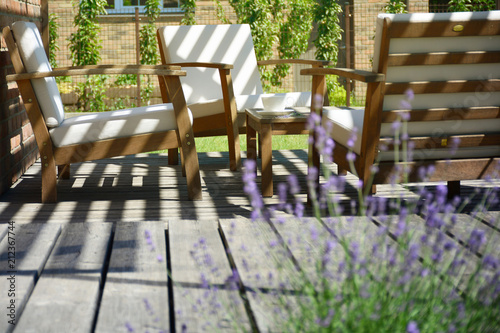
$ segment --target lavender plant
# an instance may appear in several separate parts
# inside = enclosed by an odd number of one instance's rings
[[[269,206],[265,205],[256,181],[256,164],[254,160],[245,161],[243,178],[244,188],[252,208],[251,223],[243,225],[234,221],[222,227],[228,254],[232,259],[232,271],[221,270],[210,256],[205,239],[201,238],[193,247],[192,256],[201,268],[200,284],[204,297],[193,300],[193,312],[209,314],[203,329],[210,332],[224,329],[211,319],[222,315],[231,320],[230,329],[238,331],[324,332],[500,332],[500,259],[496,240],[500,225],[500,216],[489,215],[490,208],[498,205],[498,189],[491,178],[476,206],[467,214],[461,214],[472,198],[448,200],[446,187],[443,183],[433,187],[419,186],[416,199],[372,196],[362,192],[363,184],[355,184],[359,200],[346,203],[342,196],[347,186],[346,178],[338,175],[331,169],[334,143],[330,136],[332,128],[322,126],[319,117],[313,112],[308,123],[316,136],[314,142],[323,159],[323,174],[326,179],[313,199],[313,211],[307,210],[302,200],[298,178],[292,174],[286,182],[278,185],[279,205]],[[407,113],[393,124],[395,161],[411,162],[413,149],[407,134]],[[241,321],[242,314],[235,309],[242,306],[260,313],[253,326]],[[308,173],[310,191],[315,188],[313,181],[320,170],[311,168]],[[409,91],[401,105],[402,109],[410,110],[413,93]],[[233,242],[239,234],[252,241],[250,245]],[[433,172],[432,168],[419,170],[423,181]],[[347,146],[353,148],[358,135],[355,130]],[[399,168],[393,182],[408,172],[405,168]],[[231,290],[231,298],[223,298],[220,294]],[[348,159],[354,164],[356,156],[350,152]],[[190,330],[189,322],[182,324],[182,330]],[[274,268],[267,271],[262,269],[263,263]],[[456,150],[459,142],[454,142],[451,149]],[[236,252],[244,254],[236,261]]]
[[[433,190],[422,185],[418,190],[418,199],[409,200],[398,197],[391,200],[362,193],[358,184],[359,203],[350,205],[352,210],[347,216],[339,198],[347,184],[345,178],[337,176],[328,167],[323,171],[327,179],[315,201],[314,220],[303,218],[304,208],[299,198],[296,177],[290,176],[288,183],[278,185],[280,204],[270,209],[264,205],[255,181],[255,161],[246,161],[244,175],[245,189],[253,209],[252,219],[269,223],[276,230],[285,230],[288,220],[273,218],[275,212],[281,210],[296,216],[305,232],[292,244],[291,240],[281,244],[290,251],[275,260],[282,263],[288,256],[294,257],[294,249],[308,247],[310,251],[301,251],[315,256],[304,261],[296,259],[309,273],[299,274],[299,279],[291,281],[284,288],[293,288],[301,297],[292,315],[275,317],[279,327],[288,332],[430,332],[496,332],[500,330],[500,261],[494,235],[498,228],[499,218],[484,219],[490,207],[498,203],[498,188],[491,184],[470,214],[459,214],[472,198],[447,200],[447,186],[440,184]],[[395,146],[401,146],[401,150],[394,150],[398,161],[411,161],[412,147],[406,134],[407,115],[393,124]],[[324,161],[331,162],[331,154],[334,144],[329,135],[332,129],[322,127],[313,112],[309,124],[315,127],[317,148],[323,155]],[[432,172],[432,168],[420,170],[423,179]],[[405,106],[409,109],[412,93],[408,92]],[[311,169],[309,173],[312,180],[319,170]],[[356,138],[354,134],[348,145],[352,147]],[[355,154],[347,158],[354,162]],[[404,174],[409,170],[399,169]]]

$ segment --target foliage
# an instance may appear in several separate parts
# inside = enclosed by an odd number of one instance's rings
[[[56,54],[60,49],[57,43],[59,36],[58,30],[60,25],[57,21],[60,18],[56,14],[52,13],[49,16],[49,61],[52,68],[57,68],[58,66],[56,59]],[[70,82],[72,78],[68,77],[56,77],[55,79],[58,84],[62,82]]]
[[[52,68],[56,68],[57,67],[56,56],[56,52],[60,49],[57,43],[57,41],[59,37],[58,28],[59,30],[59,24],[57,21],[59,17],[56,14],[53,13],[49,14],[49,61]]]
[[[80,107],[84,111],[88,110],[92,111],[99,112],[107,111],[107,107],[105,103],[106,95],[105,96],[106,87],[106,83],[109,76],[105,75],[93,75],[88,77],[86,81],[77,85],[76,91],[79,97]]]
[[[156,37],[156,33],[155,20],[159,17],[160,11],[160,0],[147,0],[145,6],[145,14],[148,19],[148,23],[142,26],[140,32],[140,46],[141,64],[154,65],[159,64],[159,58]]]
[[[341,7],[334,1],[296,0],[228,0],[237,15],[237,24],[250,24],[257,60],[267,60],[273,58],[276,51],[280,59],[295,59],[300,57],[307,49],[314,21],[318,23],[318,36],[314,43],[318,50],[316,54],[317,59],[336,61],[338,51],[337,42],[341,37],[341,31],[338,15],[341,11]],[[270,68],[259,67],[263,86],[265,91],[269,91],[273,87],[279,87],[283,79],[289,72],[289,65],[280,65]],[[184,17],[181,24],[195,24],[194,11],[196,6],[195,1],[188,0],[180,6],[184,11]],[[227,24],[231,23],[225,13],[220,0],[214,0],[217,18],[223,23]]]
[[[98,15],[107,13],[104,7],[107,3],[107,0],[83,0],[79,1],[75,1],[75,5],[78,6],[78,12],[74,19],[74,25],[77,29],[76,32],[72,33],[69,38],[71,55],[71,59],[74,66],[91,65],[96,65],[101,60],[100,55],[100,49],[102,48],[101,41],[98,36],[100,32],[100,27],[97,21]]]
[[[184,11],[184,15],[181,21],[182,26],[183,25],[194,25],[196,24],[195,15],[195,9],[196,7],[195,0],[185,0],[181,2],[180,8]]]
[[[496,9],[496,4],[494,0],[450,0],[448,4],[449,4],[448,10],[453,12],[476,11],[487,11]]]
[[[316,53],[316,58],[322,60],[329,60],[335,62],[337,61],[338,51],[338,42],[341,38],[342,29],[339,24],[339,19],[338,15],[342,12],[340,5],[335,0],[320,0],[315,8],[314,20],[318,25],[318,37],[314,40],[314,44],[317,48]]]
[[[343,85],[338,82],[338,77],[334,76],[327,76],[326,79],[327,88],[329,101],[330,105],[335,106],[345,106],[346,104],[346,91]]]
[[[160,60],[158,52],[156,37],[156,29],[155,22],[160,14],[160,0],[146,0],[145,13],[148,19],[148,23],[141,28],[140,33],[140,46],[141,64],[152,65],[158,64]],[[148,105],[154,89],[153,87],[153,83],[148,75],[141,85],[141,100],[146,101]]]
[[[404,13],[408,13],[408,11],[406,9],[406,3],[402,0],[389,0],[388,4],[384,7],[385,12],[388,13],[399,14]]]
[[[214,0],[216,11],[216,15],[220,22],[224,24],[229,24],[231,23],[229,19],[227,17],[223,6],[220,0]]]
[[[100,53],[100,49],[102,48],[101,41],[98,36],[100,32],[100,27],[97,20],[98,15],[106,13],[105,7],[107,4],[107,0],[83,0],[79,1],[75,1],[75,6],[78,6],[78,12],[74,19],[74,25],[78,29],[69,36],[71,59],[74,66],[95,65],[101,60]],[[104,93],[107,76],[100,76],[96,77],[88,77],[85,83],[79,85],[77,92],[79,96],[78,99],[78,104],[81,109],[88,110],[104,111],[106,108],[104,101],[106,97]]]

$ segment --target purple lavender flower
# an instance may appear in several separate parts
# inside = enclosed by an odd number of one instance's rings
[[[239,282],[240,280],[238,272],[234,269],[233,268],[232,274],[227,278],[225,282],[226,284],[230,289],[231,290],[238,290],[239,286]]]
[[[315,323],[322,327],[329,327],[333,318],[335,313],[334,309],[329,309],[329,311],[326,317],[324,318],[316,318]]]
[[[243,176],[244,186],[244,191],[250,198],[250,202],[253,208],[251,215],[253,221],[261,216],[261,210],[264,206],[262,198],[255,181],[256,177],[255,175],[256,165],[256,161],[249,159],[244,162],[245,168]]]
[[[498,269],[500,263],[498,259],[489,254],[485,256],[484,255],[483,261],[482,263],[485,268],[494,270]]]
[[[399,120],[394,121],[391,125],[392,133],[394,134],[398,133],[402,125],[401,121]]]
[[[410,321],[407,326],[407,330],[406,328],[407,333],[420,333],[417,323],[414,321]]]
[[[474,229],[471,233],[470,237],[467,244],[470,250],[474,252],[477,252],[482,245],[485,244],[486,240],[486,236],[484,231],[478,229]]]
[[[300,187],[299,185],[297,176],[294,174],[290,174],[287,178],[289,186],[289,190],[291,194],[295,194],[300,193]]]
[[[302,218],[304,214],[305,208],[302,202],[301,202],[297,200],[294,211],[294,215],[297,217]]]
[[[316,113],[312,112],[311,111],[310,115],[307,120],[306,127],[306,128],[311,131],[316,129],[315,128],[321,123],[321,116]]]
[[[357,140],[357,134],[358,130],[355,126],[352,131],[350,136],[347,142],[347,147],[351,149],[354,147]]]
[[[408,209],[404,207],[401,207],[397,225],[396,224],[396,229],[395,233],[394,233],[396,237],[399,237],[405,232],[406,228],[406,219],[408,215]]]
[[[126,321],[125,326],[128,332],[135,332],[135,330],[129,322],[127,322]]]

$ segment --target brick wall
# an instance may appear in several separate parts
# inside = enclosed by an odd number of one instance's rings
[[[6,83],[5,76],[14,72],[3,37],[0,37],[0,56],[0,194],[5,192],[35,161],[38,155],[38,151],[30,123],[23,105],[20,99],[19,92],[15,83]],[[25,1],[7,0],[0,0],[0,29],[16,21],[23,20],[28,20],[36,23],[41,30],[42,25],[42,9],[41,4],[42,0],[29,0]]]

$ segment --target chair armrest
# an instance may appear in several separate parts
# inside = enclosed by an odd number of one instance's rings
[[[256,62],[260,66],[272,65],[285,64],[297,64],[310,65],[314,67],[334,66],[335,64],[334,62],[325,60],[318,60],[296,59],[271,59],[269,60],[263,60]]]
[[[7,75],[6,77],[7,81],[34,79],[48,77],[67,76],[90,75],[98,75],[102,74],[113,75],[130,74],[149,75],[172,76],[185,76],[186,72],[181,70],[181,66],[149,65],[97,65],[93,66],[81,66],[57,68],[50,72],[39,72],[16,74]]]
[[[173,63],[170,65],[174,65],[182,67],[203,67],[207,68],[224,69],[224,70],[228,69],[232,69],[235,67],[234,66],[230,64],[220,63],[197,62],[188,62],[184,63]]]
[[[306,69],[303,69],[300,71],[301,75],[326,76],[324,75],[336,75],[355,80],[368,83],[371,82],[380,82],[385,80],[385,75],[380,73],[375,73],[368,71],[359,70],[343,68],[310,68]]]

